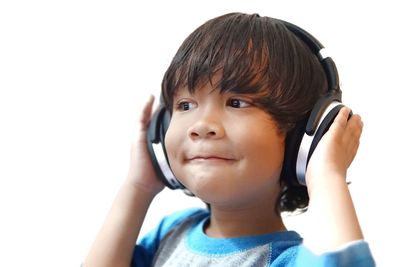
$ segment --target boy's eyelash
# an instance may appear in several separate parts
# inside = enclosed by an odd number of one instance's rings
[[[175,106],[175,109],[179,111],[185,111],[189,110],[192,105],[193,108],[194,103],[191,102],[186,100],[182,100],[182,101],[177,102]]]
[[[238,97],[232,97],[227,100],[226,105],[233,108],[245,108],[249,107],[254,106],[254,105],[253,101],[249,99],[245,99]],[[182,99],[175,104],[175,110],[180,111],[187,111],[191,109],[196,106],[196,103],[190,100]]]
[[[230,98],[227,102],[228,105],[234,108],[243,108],[252,106],[253,104],[251,100],[244,99],[238,98]],[[243,105],[239,107],[238,104],[244,104],[244,107]]]

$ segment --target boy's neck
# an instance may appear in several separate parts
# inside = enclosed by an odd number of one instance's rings
[[[204,227],[205,234],[211,237],[218,238],[224,238],[246,236],[251,236],[271,233],[285,231],[287,230],[279,213],[275,211],[275,209],[270,207],[270,210],[248,209],[220,209],[215,207],[211,207],[211,215],[209,224]]]

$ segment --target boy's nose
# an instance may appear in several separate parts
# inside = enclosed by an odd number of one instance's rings
[[[217,118],[211,114],[209,116],[203,117],[195,122],[188,130],[188,134],[191,139],[196,140],[194,139],[208,138],[217,139],[223,137],[225,134],[224,128],[221,121]]]

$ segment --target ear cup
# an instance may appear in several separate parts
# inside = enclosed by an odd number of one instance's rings
[[[155,112],[151,119],[147,133],[147,145],[151,160],[155,171],[159,179],[168,187],[172,189],[183,189],[184,187],[176,178],[171,169],[169,165],[168,159],[165,147],[164,142],[165,135],[169,125],[171,117],[169,111],[165,107],[161,105],[159,109]]]
[[[307,158],[307,164],[310,159],[313,153],[319,142],[328,130],[335,119],[341,108],[345,107],[344,106],[343,104],[336,103],[332,103],[333,107],[334,108],[328,108],[328,112],[326,116],[324,117],[313,138],[309,151]]]
[[[313,153],[323,136],[329,129],[339,111],[344,105],[339,102],[334,101],[326,108],[321,118],[319,119],[318,126],[315,132],[311,135],[306,132],[304,133],[299,149],[296,161],[296,174],[299,184],[306,185],[306,171],[308,163]]]
[[[335,118],[340,110],[344,105],[338,101],[334,101],[327,104],[323,110],[321,116],[315,117],[313,113],[308,118],[307,123],[304,121],[298,124],[294,130],[288,134],[286,141],[285,156],[282,174],[290,185],[297,185],[306,186],[306,181],[305,176],[308,163],[313,153],[323,136],[329,129]],[[306,131],[307,125],[312,125],[316,125],[314,130]],[[321,111],[317,108],[314,113],[320,113]]]

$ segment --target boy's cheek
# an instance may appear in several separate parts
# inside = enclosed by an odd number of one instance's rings
[[[178,149],[182,147],[183,139],[178,136],[174,127],[169,127],[166,133],[165,138],[165,147],[170,165],[171,163],[171,162],[176,160]]]

